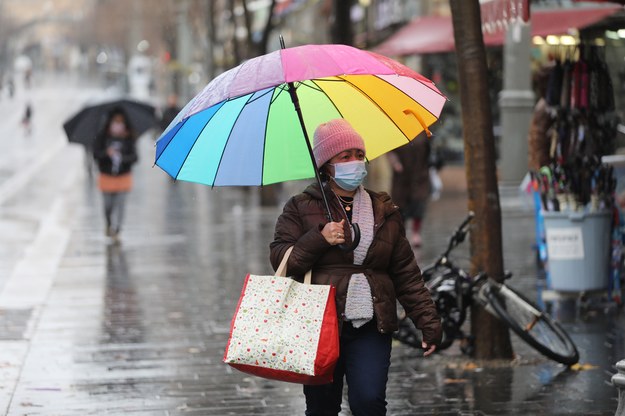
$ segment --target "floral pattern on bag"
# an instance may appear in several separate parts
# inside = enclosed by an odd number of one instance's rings
[[[323,285],[306,285],[287,277],[249,275],[241,302],[235,316],[227,353],[224,362],[229,363],[255,365],[273,369],[313,375],[315,370],[315,360],[323,318],[331,287]]]

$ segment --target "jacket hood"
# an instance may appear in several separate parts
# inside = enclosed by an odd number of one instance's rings
[[[321,189],[318,183],[314,183],[310,184],[303,192],[307,194],[316,199],[322,199]],[[328,183],[326,183],[328,182],[324,183],[324,192],[328,195],[332,192],[330,187]]]

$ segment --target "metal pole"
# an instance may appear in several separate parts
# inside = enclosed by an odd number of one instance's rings
[[[310,144],[309,137],[305,127],[304,121],[295,87],[292,83],[288,83],[288,90],[295,108],[296,113],[297,113],[305,140],[307,148],[313,164],[316,179],[321,189],[322,198],[326,209],[328,221],[333,221],[328,202],[327,198],[323,189],[323,186],[313,153],[312,148]]]
[[[504,85],[499,97],[499,103],[501,114],[500,161],[500,183],[517,186],[522,180],[527,171],[527,139],[534,102],[534,96],[531,85],[530,50],[531,43],[530,26],[517,19],[507,30],[504,48]]]
[[[317,170],[316,162],[312,148],[310,144],[309,137],[305,125],[301,109],[295,87],[293,83],[288,83],[288,90],[300,123],[307,147],[313,166],[316,179],[320,187],[323,200],[326,209],[328,221],[333,222],[332,216],[330,210],[328,201],[324,191],[323,190],[323,186],[318,169]],[[280,34],[280,40],[281,48],[285,50],[285,45],[283,37]]]
[[[309,137],[305,127],[303,116],[294,84],[292,82],[287,84],[290,96],[294,105],[302,130],[306,144],[313,166],[316,179],[319,185],[328,220],[334,223],[330,209],[326,194],[325,194],[319,172],[316,165],[316,162],[312,148],[310,144]],[[353,232],[354,230],[352,243],[349,247],[344,244],[339,245],[339,248],[345,251],[352,251],[358,246],[360,239],[360,231],[358,223],[352,223]],[[285,49],[284,37],[280,36],[281,49]]]
[[[618,372],[612,376],[611,381],[614,387],[618,388],[618,406],[616,410],[615,416],[625,416],[625,360],[622,360],[616,363],[616,365]]]

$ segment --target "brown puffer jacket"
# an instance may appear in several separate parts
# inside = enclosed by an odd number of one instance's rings
[[[412,249],[406,238],[402,219],[398,208],[386,193],[368,192],[372,198],[375,224],[374,237],[364,262],[361,266],[353,264],[353,252],[346,252],[326,241],[320,231],[327,222],[319,186],[315,184],[308,187],[304,192],[293,197],[287,202],[276,224],[274,240],[270,245],[270,261],[276,270],[287,248],[294,246],[287,265],[287,274],[303,282],[303,275],[312,268],[312,284],[330,284],[336,286],[336,306],[340,319],[344,313],[349,277],[354,273],[364,273],[371,287],[378,330],[382,333],[389,333],[398,329],[396,306],[397,299],[417,327],[422,330],[425,342],[439,344],[441,337],[441,327],[436,308],[424,283]],[[335,194],[326,186],[326,192],[334,221],[339,221],[346,216]],[[347,245],[351,242],[348,224],[344,232],[348,238]]]

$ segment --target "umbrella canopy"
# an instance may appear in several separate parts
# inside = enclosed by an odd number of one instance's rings
[[[155,111],[155,107],[149,104],[125,98],[121,98],[86,106],[77,113],[63,123],[64,130],[68,138],[69,142],[82,144],[86,146],[91,146],[98,132],[103,128],[107,114],[114,108],[122,108],[126,113],[134,131],[139,136],[156,125],[157,121]]]
[[[437,120],[446,99],[431,81],[405,66],[384,56],[344,45],[306,45],[280,50],[251,59],[217,77],[186,105],[157,141],[155,163],[175,179],[215,186],[262,185],[315,177],[315,171],[308,141],[319,124],[335,118],[345,118],[363,136],[369,160],[409,142]],[[295,107],[290,93],[295,92],[299,102]]]

